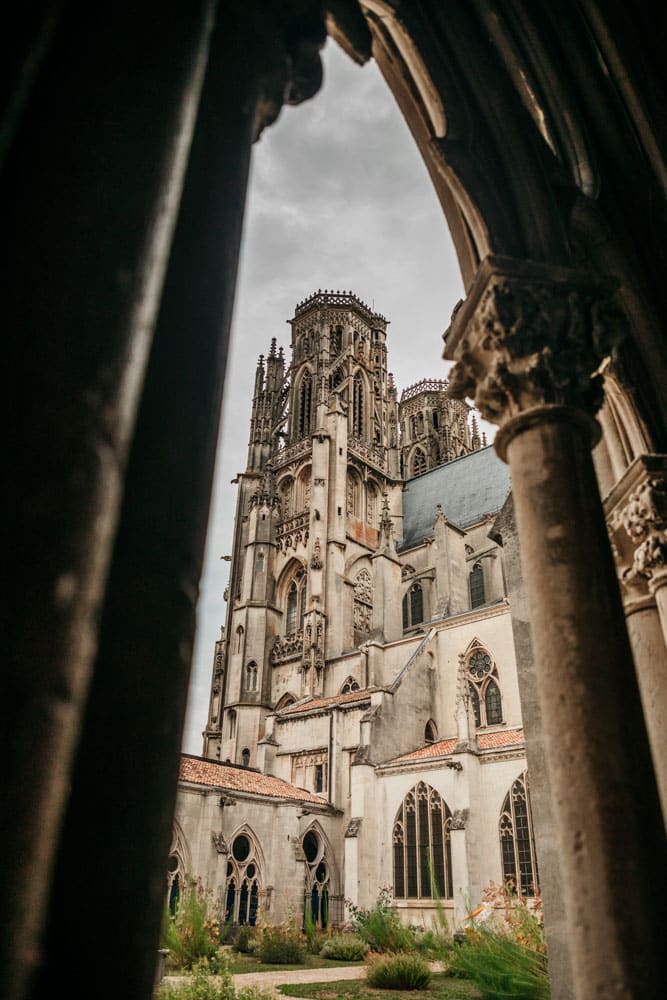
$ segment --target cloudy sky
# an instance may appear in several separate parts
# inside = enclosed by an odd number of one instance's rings
[[[464,289],[450,236],[427,173],[405,123],[375,64],[358,67],[329,39],[323,52],[324,85],[315,99],[295,108],[284,108],[277,122],[265,131],[254,147],[233,323],[205,564],[198,607],[198,624],[183,752],[200,754],[207,714],[214,646],[225,617],[224,593],[230,565],[221,558],[231,552],[236,487],[229,482],[245,468],[250,414],[256,362],[260,353],[267,353],[271,338],[275,336],[289,358],[289,325],[296,303],[318,289],[350,290],[389,319],[388,361],[399,391],[421,378],[444,378],[451,366],[442,360],[442,334]]]

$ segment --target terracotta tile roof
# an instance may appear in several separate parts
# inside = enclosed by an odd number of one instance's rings
[[[515,745],[524,742],[524,732],[522,728],[502,730],[478,734],[478,746],[481,751]],[[458,742],[457,738],[448,738],[423,746],[416,750],[393,759],[390,763],[412,760],[427,759],[450,755],[454,750]]]
[[[282,798],[315,803],[326,805],[326,800],[276,777],[258,772],[252,769],[223,764],[204,758],[182,754],[179,772],[179,780],[201,785],[219,787],[226,789],[274,798]]]
[[[480,750],[492,749],[496,748],[509,746],[524,742],[524,730],[521,728],[506,730],[500,730],[492,732],[482,733],[478,735],[478,745]]]
[[[348,704],[353,704],[357,702],[367,702],[370,698],[371,689],[361,689],[356,691],[351,692],[326,698],[311,698],[308,700],[303,700],[290,705],[279,714],[284,715],[288,715],[297,713],[322,709],[335,705]]]

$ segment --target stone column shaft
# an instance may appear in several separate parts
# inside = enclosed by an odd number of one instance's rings
[[[659,954],[665,919],[665,838],[657,787],[617,580],[590,450],[600,435],[593,417],[604,399],[599,366],[613,352],[625,322],[614,303],[610,284],[571,269],[503,258],[483,260],[466,302],[458,306],[445,339],[448,358],[458,361],[450,376],[450,395],[473,399],[484,418],[502,425],[494,446],[510,466],[523,571],[530,612],[553,817],[556,825],[561,883],[570,934],[574,995],[577,999],[659,997],[663,978]]]

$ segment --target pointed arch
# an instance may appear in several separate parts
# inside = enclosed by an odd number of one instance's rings
[[[528,781],[528,772],[524,771],[513,782],[503,802],[500,814],[499,829],[502,871],[504,884],[511,892],[533,897],[539,893],[539,878]]]
[[[417,476],[427,471],[427,457],[425,451],[420,447],[416,447],[412,455],[410,466],[410,476]]]
[[[230,838],[225,881],[223,893],[226,924],[255,926],[259,915],[263,880],[266,867],[259,842],[252,829],[244,823]]]
[[[171,913],[175,913],[182,892],[187,884],[187,880],[192,869],[190,851],[182,828],[179,822],[174,818],[172,826],[172,837],[167,866],[167,885],[166,890],[167,904]]]
[[[351,675],[349,675],[342,684],[338,694],[346,694],[360,689],[359,682]]]
[[[463,656],[464,673],[477,727],[481,727],[501,724],[503,720],[501,688],[498,667],[491,653],[479,639],[473,639]]]
[[[373,584],[370,572],[366,568],[359,570],[354,583],[354,606],[353,610],[354,632],[354,641],[357,646],[369,638],[372,628],[373,606]]]
[[[322,929],[326,929],[338,915],[332,911],[332,905],[339,901],[338,884],[338,875],[335,860],[335,855],[329,840],[320,824],[314,820],[303,834],[301,843],[306,863],[304,894],[304,924],[307,918]]]
[[[359,438],[364,438],[364,434],[366,419],[366,397],[364,380],[359,369],[353,374],[352,385],[352,433]]]
[[[274,711],[277,712],[281,712],[297,701],[296,696],[290,692],[285,692],[277,702]]]
[[[364,486],[359,472],[351,466],[348,466],[347,475],[347,504],[346,508],[348,516],[361,520],[363,516],[363,506]]]
[[[314,395],[313,372],[306,366],[301,376],[296,394],[297,406],[295,436],[299,440],[311,434],[313,426]]]
[[[395,897],[405,899],[432,898],[436,895],[440,898],[453,899],[453,882],[451,848],[451,811],[436,789],[421,780],[407,793],[396,814],[392,833],[393,855],[393,884]]]
[[[417,581],[408,589],[403,598],[402,610],[403,618],[403,629],[408,629],[424,622],[424,601],[423,588],[421,582]]]
[[[427,721],[425,727],[424,737],[427,742],[436,742],[438,738],[438,730],[435,722],[432,718]]]

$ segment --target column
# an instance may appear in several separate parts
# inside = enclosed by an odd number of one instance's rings
[[[606,498],[604,503],[613,550],[622,586],[623,601],[650,743],[659,787],[664,817],[667,818],[667,720],[665,716],[667,691],[667,456],[647,454],[638,457],[628,468]]]
[[[501,425],[495,444],[498,455],[510,464],[522,562],[533,633],[538,688],[558,845],[563,895],[570,934],[575,998],[658,996],[662,976],[659,958],[666,900],[655,884],[665,871],[665,837],[656,783],[622,605],[591,455],[600,433],[594,418],[604,395],[597,369],[623,333],[623,319],[614,304],[610,284],[568,268],[492,256],[481,263],[467,300],[457,308],[446,336],[446,357],[457,362],[450,375],[450,394],[456,398],[472,398],[484,418]]]

